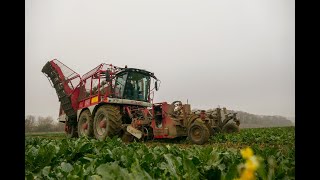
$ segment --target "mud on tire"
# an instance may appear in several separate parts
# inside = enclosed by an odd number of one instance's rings
[[[119,134],[121,129],[122,124],[120,111],[117,106],[109,105],[104,105],[100,107],[99,107],[96,113],[95,113],[93,126],[95,138],[102,141],[106,139],[107,136],[112,137]]]
[[[210,134],[208,127],[205,124],[195,121],[193,124],[192,123],[188,129],[188,137],[191,141],[192,143],[201,145],[202,144],[206,143],[208,141]]]

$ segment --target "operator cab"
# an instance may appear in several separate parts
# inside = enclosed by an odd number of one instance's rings
[[[156,81],[155,82],[156,90],[158,89],[156,83],[157,85],[157,78],[150,72],[144,70],[132,68],[125,68],[116,74],[115,89],[115,97],[123,99],[127,99],[132,100],[148,102],[150,101],[150,86],[151,78],[155,79]]]

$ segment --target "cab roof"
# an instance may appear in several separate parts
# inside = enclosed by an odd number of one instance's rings
[[[141,69],[131,68],[121,68],[121,69],[120,71],[116,73],[116,75],[121,74],[125,72],[135,72],[140,73],[145,75],[150,76],[157,80],[157,79],[154,74],[154,73]]]

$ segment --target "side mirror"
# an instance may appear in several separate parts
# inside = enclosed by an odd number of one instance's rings
[[[158,90],[158,83],[157,82],[159,81],[155,81],[155,88],[157,92]]]
[[[106,80],[107,82],[111,80],[109,71],[107,71],[105,72]]]

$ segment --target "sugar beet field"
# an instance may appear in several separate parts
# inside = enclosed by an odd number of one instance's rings
[[[295,179],[295,127],[282,127],[280,128],[269,128],[241,129],[240,133],[236,134],[218,134],[210,138],[209,142],[203,145],[193,145],[187,139],[173,140],[156,140],[144,142],[123,143],[120,139],[115,137],[102,142],[94,139],[81,138],[75,139],[66,139],[63,133],[52,133],[26,134],[25,143],[25,175],[26,179],[90,179],[94,180],[109,179],[225,179]]]

